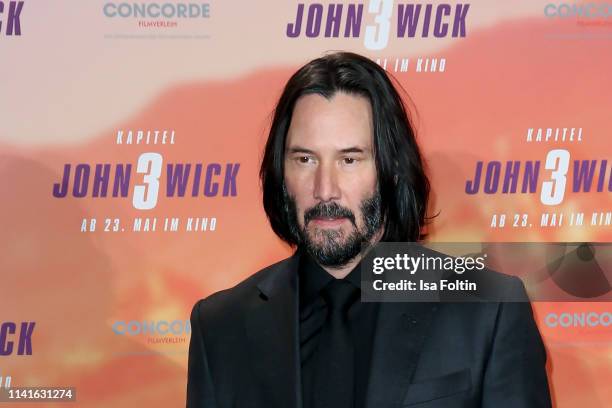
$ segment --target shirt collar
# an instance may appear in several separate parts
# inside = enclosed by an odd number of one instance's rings
[[[298,251],[301,251],[300,258],[299,272],[300,298],[300,304],[305,305],[311,303],[319,294],[321,290],[335,278],[319,265],[306,250],[298,247]],[[344,279],[353,284],[356,288],[360,289],[361,285],[360,267],[361,263],[358,263]]]

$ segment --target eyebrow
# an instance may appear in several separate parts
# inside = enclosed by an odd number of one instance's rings
[[[304,147],[298,146],[294,146],[287,149],[287,153],[289,154],[300,153],[315,154],[316,153],[312,150]],[[368,150],[363,148],[356,146],[352,147],[346,148],[340,150],[340,153],[364,153]]]
[[[296,153],[301,153],[314,154],[315,152],[309,149],[299,146],[294,146],[287,149],[287,153],[291,154]]]

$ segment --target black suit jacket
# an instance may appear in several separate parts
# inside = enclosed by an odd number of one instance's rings
[[[404,303],[381,303],[372,350],[372,360],[366,397],[366,408],[416,407],[423,408],[448,407],[492,407],[496,408],[551,407],[545,366],[546,354],[529,302],[508,303],[490,302],[456,303]],[[292,257],[264,269],[232,288],[214,294],[196,303],[191,314],[192,333],[189,350],[187,408],[234,408],[249,407],[286,408],[301,407],[301,392],[299,340],[298,274],[299,254],[299,250]],[[498,274],[512,290],[525,294],[524,287],[519,279]]]

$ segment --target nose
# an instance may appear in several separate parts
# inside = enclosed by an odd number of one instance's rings
[[[324,202],[336,199],[340,199],[340,189],[338,183],[338,176],[336,170],[332,164],[322,164],[317,169],[315,180],[314,197],[316,199]]]

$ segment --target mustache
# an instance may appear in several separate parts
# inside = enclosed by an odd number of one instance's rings
[[[356,227],[355,217],[353,213],[350,209],[340,206],[337,202],[325,203],[320,202],[316,205],[306,210],[304,214],[304,225],[307,226],[310,221],[314,218],[327,217],[334,218],[338,218],[343,217],[349,219],[352,224]]]

